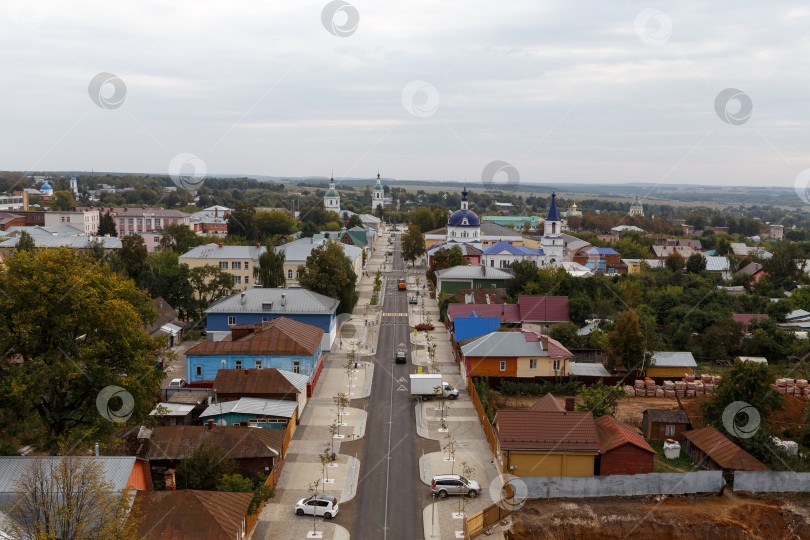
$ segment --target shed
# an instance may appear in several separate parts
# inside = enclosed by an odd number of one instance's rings
[[[595,420],[600,452],[597,469],[597,474],[602,476],[617,475],[647,474],[653,472],[653,463],[656,453],[644,439],[639,430],[609,416],[601,416]]]
[[[767,365],[768,363],[767,358],[763,357],[740,356],[735,359],[739,362],[748,362],[762,364]]]
[[[655,352],[652,357],[650,365],[646,371],[647,377],[674,377],[681,378],[688,373],[694,373],[697,366],[695,359],[690,352]]]
[[[696,465],[711,470],[721,470],[725,472],[740,470],[757,471],[769,471],[769,468],[730,440],[716,429],[709,426],[700,429],[686,432],[684,436],[685,442],[684,449]]]
[[[575,376],[608,377],[611,375],[604,366],[600,363],[569,362],[569,375]]]
[[[642,433],[647,440],[655,442],[662,442],[668,439],[674,439],[678,441],[682,441],[684,433],[691,429],[691,423],[685,411],[677,409],[670,410],[658,409],[645,409],[642,414]]]

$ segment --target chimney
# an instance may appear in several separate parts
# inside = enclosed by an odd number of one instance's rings
[[[214,427],[214,419],[208,419],[207,426],[208,431],[213,431]]]
[[[96,457],[98,457],[100,453],[100,448],[98,443],[95,443],[94,448],[94,453]]]
[[[244,290],[240,295],[240,302],[243,306],[246,302],[246,293]]]
[[[570,412],[574,411],[575,409],[575,397],[573,396],[566,396],[565,401],[565,411]]]
[[[259,243],[258,244],[257,242],[256,247],[258,250],[261,246],[261,244]]]
[[[175,469],[169,469],[164,472],[165,491],[172,491],[176,490]]]
[[[220,243],[218,245],[219,248],[221,248],[224,246],[222,245],[224,244]]]
[[[160,299],[159,302],[159,308],[162,312],[163,308],[163,299]]]
[[[286,293],[282,293],[281,296],[281,306],[286,306]]]

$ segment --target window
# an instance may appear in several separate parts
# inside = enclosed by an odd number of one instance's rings
[[[233,276],[233,280],[234,284],[241,284],[242,280],[241,276]]]
[[[244,283],[247,284],[249,283],[249,276],[245,276],[244,279]]]
[[[235,369],[242,369],[242,360],[235,360]]]
[[[160,242],[160,238],[159,236],[155,236],[153,239],[155,243],[159,243]]]
[[[202,366],[198,365],[197,365],[195,370],[196,376],[202,376]]]
[[[500,371],[506,371],[506,361],[500,361],[500,367],[499,365]]]
[[[537,368],[537,359],[530,359],[529,364],[529,369],[534,370],[538,369]]]
[[[245,270],[249,270],[249,263],[250,265],[249,261],[246,261],[244,264],[244,268]]]
[[[495,262],[494,259],[490,259],[490,266],[493,267],[495,266]]]
[[[263,323],[265,322],[269,322],[270,319],[267,317],[262,317],[262,321]]]
[[[293,279],[293,273],[292,269],[288,269],[287,276],[288,279]]]
[[[128,223],[131,227],[133,225],[134,221],[133,217],[128,219]]]
[[[293,364],[293,372],[296,373],[300,373],[300,361],[294,361]]]
[[[220,261],[219,264],[219,268],[222,270],[226,270],[228,269],[228,265],[227,261]]]
[[[146,226],[151,226],[152,222],[152,220],[150,219],[146,219]]]
[[[122,218],[120,219],[119,220],[119,225],[123,226],[125,222],[126,221]]]
[[[557,372],[560,371],[560,361],[559,359],[555,359],[552,361],[552,365],[553,371]]]
[[[228,316],[228,325],[231,326],[236,325],[236,316]]]
[[[295,279],[299,279],[299,272],[300,271],[296,270],[295,275]]]
[[[666,425],[665,430],[665,436],[668,437],[673,437],[675,434],[675,425]]]
[[[232,261],[231,264],[231,269],[234,270],[241,270],[241,261]]]
[[[65,218],[63,215],[61,218],[61,222],[63,223],[65,222]]]
[[[255,362],[255,368],[257,369],[261,369],[262,367],[262,360],[260,359],[256,359]]]

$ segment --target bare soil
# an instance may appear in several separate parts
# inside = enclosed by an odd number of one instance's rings
[[[787,538],[810,538],[810,500],[796,497],[781,498],[740,496],[727,491],[723,496],[712,496],[587,499],[572,499],[548,501],[530,501],[517,514],[514,526],[506,534],[507,540],[554,539],[560,540],[589,538],[612,539],[631,538],[665,540],[704,538],[721,539]]]

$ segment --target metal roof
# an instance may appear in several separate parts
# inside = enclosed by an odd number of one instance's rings
[[[769,471],[769,468],[744,450],[735,444],[716,429],[710,426],[686,432],[684,438],[699,449],[722,468],[728,470],[742,470]]]
[[[203,341],[186,352],[186,356],[201,355],[230,355],[234,354],[259,355],[311,356],[316,354],[324,333],[323,329],[286,317],[278,317],[266,322],[231,327],[231,339],[220,341]]]
[[[480,232],[482,237],[493,236],[522,238],[522,234],[518,231],[489,221],[480,222]]]
[[[37,460],[42,460],[44,467],[55,467],[59,461],[66,458],[62,456],[0,456],[0,493],[13,493],[22,477]],[[72,458],[83,461],[92,460],[93,464],[99,465],[103,476],[103,481],[112,485],[115,491],[123,490],[126,486],[136,462],[136,458],[132,456],[72,456]]]
[[[205,312],[206,314],[217,313],[248,313],[289,314],[309,314],[332,315],[336,310],[340,301],[305,289],[266,288],[254,287],[220,300],[209,307]],[[281,305],[282,295],[285,295],[285,306]],[[242,300],[242,294],[244,294],[244,304]]]
[[[292,418],[297,408],[297,401],[263,399],[259,398],[244,397],[234,401],[222,402],[218,404],[213,404],[206,408],[204,412],[200,415],[200,418],[231,413],[238,413],[255,415],[260,416],[268,416],[288,418]]]
[[[286,372],[275,368],[266,369],[219,369],[213,384],[213,390],[219,395],[257,396],[258,395],[276,399],[282,396],[292,396],[304,390],[293,382]],[[303,387],[305,388],[309,378],[305,375],[291,374],[303,379]]]
[[[521,321],[526,322],[570,322],[568,296],[545,296],[521,295],[517,298],[521,316]]]
[[[196,405],[167,402],[161,402],[150,412],[150,416],[175,416],[184,417],[193,411]],[[160,413],[158,413],[158,408],[162,408],[166,409]]]
[[[657,454],[636,429],[612,417],[606,415],[600,417],[595,420],[597,433],[600,449],[600,455],[627,444],[633,445],[651,454]]]
[[[138,524],[138,534],[147,540],[180,540],[184,538],[193,538],[197,540],[230,540],[247,537],[242,534],[243,526],[253,494],[241,492],[202,491],[181,489],[174,491],[138,491],[133,504],[136,514],[145,518]]]
[[[248,246],[240,245],[229,245],[210,243],[195,247],[179,257],[180,261],[184,259],[250,259],[256,261],[260,255],[266,251],[266,247],[253,245]]]
[[[244,427],[238,426],[216,426],[212,429],[207,426],[185,426],[158,426],[152,430],[148,447],[143,457],[152,460],[168,460],[183,459],[191,455],[197,447],[203,444],[210,444],[223,448],[232,459],[263,458],[280,456],[286,430]]]
[[[325,238],[302,238],[276,247],[275,251],[285,253],[285,264],[299,263],[302,265],[306,263],[306,260],[314,249],[326,244],[330,239]],[[352,261],[358,257],[362,256],[363,249],[357,246],[345,244],[338,242],[347,257]],[[336,242],[341,233],[335,232],[335,237],[331,239]]]
[[[646,413],[651,421],[657,423],[680,424],[690,424],[690,421],[685,411],[678,409],[664,410],[666,409],[647,409],[642,412]]]
[[[496,414],[496,433],[502,448],[507,450],[518,449],[554,452],[574,452],[579,451],[596,453],[600,450],[594,420],[591,411],[575,412],[545,412],[526,410],[499,410]]]
[[[462,265],[437,271],[436,276],[442,280],[453,279],[509,279],[513,277],[513,273],[510,270],[484,266]]]
[[[527,332],[493,332],[465,345],[461,349],[464,355],[470,357],[490,357],[549,356],[543,348],[542,342],[538,340],[532,341],[527,341]]]
[[[696,362],[691,352],[655,352],[652,357],[651,366],[660,367],[697,367]]]
[[[68,236],[57,236],[35,235],[32,238],[36,248],[54,248],[63,247],[77,249],[87,249],[98,242],[104,249],[119,249],[123,246],[120,238],[114,237]],[[13,237],[7,239],[0,243],[0,247],[8,248],[15,247],[20,237]]]
[[[310,378],[306,375],[285,370],[276,370],[284,377],[300,391],[298,392],[304,392],[306,388]]]
[[[513,255],[528,256],[540,256],[544,255],[543,249],[530,248],[523,246],[516,246],[503,241],[500,241],[492,245],[486,247],[482,250],[484,255],[495,255],[505,251]]]
[[[729,271],[730,267],[728,258],[724,256],[705,256],[706,264],[706,271],[715,272],[722,272]]]
[[[596,363],[583,363],[569,362],[569,374],[579,376],[592,376],[605,377],[611,375],[602,364]]]

